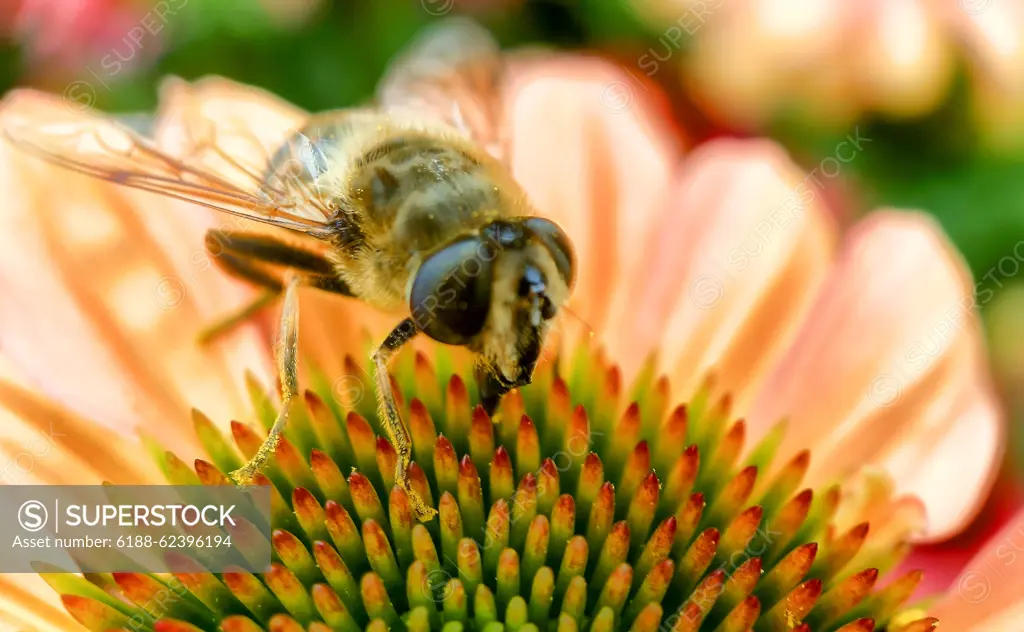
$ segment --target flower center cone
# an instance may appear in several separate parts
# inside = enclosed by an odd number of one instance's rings
[[[937,623],[904,606],[922,578],[920,572],[882,579],[907,551],[905,522],[882,513],[881,527],[848,516],[871,512],[843,510],[841,488],[813,489],[800,486],[812,456],[805,450],[784,465],[771,463],[785,428],[781,424],[750,450],[744,450],[745,424],[732,418],[729,394],[717,393],[711,378],[685,404],[672,403],[667,379],[655,377],[652,362],[626,393],[618,370],[596,352],[582,345],[568,362],[542,362],[532,386],[506,395],[493,419],[477,406],[475,389],[458,362],[447,350],[402,353],[392,375],[413,443],[412,487],[439,515],[426,523],[417,522],[406,493],[394,483],[396,452],[384,437],[369,376],[348,356],[345,375],[333,381],[314,371],[270,463],[254,482],[271,486],[272,565],[267,573],[209,572],[199,560],[177,559],[184,572],[156,575],[125,573],[73,575],[42,567],[38,570],[59,594],[68,612],[89,630],[275,632],[374,630],[702,630],[724,632],[931,630]],[[233,421],[230,440],[201,412],[194,413],[195,431],[206,453],[191,465],[151,441],[147,445],[170,484],[220,485],[258,449],[278,414],[269,395],[253,382],[250,390],[260,429]]]

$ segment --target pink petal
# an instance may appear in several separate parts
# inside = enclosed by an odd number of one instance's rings
[[[633,284],[648,275],[641,263],[641,251],[662,215],[663,197],[678,151],[650,104],[646,86],[625,72],[597,59],[565,56],[541,61],[519,61],[507,89],[513,171],[539,213],[555,221],[567,232],[573,242],[578,260],[578,280],[569,306],[614,349],[629,309],[624,300]]]
[[[993,488],[979,514],[964,531],[947,540],[930,544],[918,542],[909,555],[900,565],[903,570],[920,569],[924,571],[924,577],[916,592],[920,595],[927,596],[947,592],[954,583],[962,568],[979,553],[987,542],[1013,520],[1016,514],[1024,505],[1024,489],[1017,480],[1010,461],[1004,457],[1003,463]]]
[[[888,464],[896,471],[900,490],[922,491],[932,522],[926,537],[950,535],[972,516],[991,481],[991,471],[998,457],[1002,420],[982,386],[984,378],[972,284],[964,265],[933,222],[922,215],[879,211],[855,228],[794,343],[763,388],[750,417],[755,435],[785,416],[791,421],[779,458],[782,463],[798,449],[814,446],[810,479],[821,481],[845,476],[863,464],[889,456]],[[975,435],[953,462],[969,476],[957,480],[960,489],[947,487],[941,500],[932,492],[935,478],[911,475],[911,469],[921,473],[922,460],[943,457],[936,468],[950,468],[945,432],[961,441],[972,423],[978,424]],[[914,467],[905,460],[908,454],[918,455]]]
[[[58,593],[43,581],[40,575],[22,574],[0,574],[0,630],[30,630],[34,632],[64,632],[82,629],[79,623],[72,618],[62,606]]]
[[[882,464],[896,479],[898,492],[916,495],[924,502],[928,512],[927,540],[943,540],[956,534],[974,518],[988,496],[996,477],[998,464],[1005,449],[1006,429],[1003,423],[1003,411],[997,398],[978,377],[984,370],[976,367],[975,379],[966,384],[953,402],[943,401],[922,411],[905,434],[896,437],[881,459]],[[940,384],[937,402],[949,391],[955,390]]]
[[[670,194],[666,212],[640,250],[642,275],[631,284],[628,305],[630,315],[623,327],[623,357],[628,373],[646,353],[656,349],[666,370],[684,395],[710,371],[716,372],[723,386],[743,401],[773,359],[786,347],[825,273],[833,242],[832,223],[810,181],[803,178],[779,147],[766,141],[728,141],[711,142],[698,149],[686,162]]]
[[[943,628],[966,632],[1018,632],[1024,617],[1024,511],[1020,511],[1000,533],[991,539],[979,555],[966,565],[945,597],[929,614],[939,618]]]
[[[975,79],[987,88],[993,88],[1011,97],[1019,99],[1024,88],[1024,3],[1012,0],[997,2],[980,2],[976,0],[964,0],[963,5],[944,5],[940,7],[950,24],[954,35],[960,39],[974,68]]]
[[[866,107],[873,108],[898,116],[919,116],[932,111],[948,93],[954,62],[952,46],[948,39],[948,34],[935,6],[941,4],[922,0],[887,0],[875,4],[864,16],[859,32],[854,31],[851,38],[862,53],[848,57],[856,74],[854,82]]]
[[[0,307],[0,346],[29,382],[74,411],[122,432],[143,425],[169,448],[191,452],[189,409],[195,405],[222,422],[247,414],[241,388],[244,368],[259,370],[267,364],[266,344],[253,327],[243,328],[231,342],[200,350],[194,341],[201,328],[246,299],[247,292],[210,269],[202,250],[202,232],[212,222],[209,211],[69,173],[4,144],[0,144],[0,174],[6,196],[0,217],[0,287],[7,299]],[[0,105],[1,124],[29,124],[34,120],[78,120],[92,115],[71,111],[58,98],[21,90],[7,96]]]

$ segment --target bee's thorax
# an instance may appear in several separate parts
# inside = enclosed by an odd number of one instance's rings
[[[409,277],[422,257],[461,235],[474,232],[495,220],[519,212],[522,198],[518,188],[489,157],[481,157],[443,138],[412,134],[393,138],[368,149],[353,165],[349,173],[348,207],[360,215],[363,236],[360,248],[372,250],[373,257],[363,257],[351,248],[345,269],[352,271],[350,283],[360,284],[360,279],[371,279],[374,288],[366,288],[384,304],[403,300]]]
[[[305,181],[316,195],[336,209],[332,224],[333,257],[339,274],[357,297],[382,308],[401,308],[410,277],[423,257],[460,236],[477,231],[495,219],[530,214],[523,192],[499,162],[450,128],[397,119],[372,110],[358,110],[315,116],[275,158],[269,176],[288,182]],[[303,175],[299,180],[278,177],[296,168]]]

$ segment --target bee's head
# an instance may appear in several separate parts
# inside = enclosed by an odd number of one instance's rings
[[[423,332],[441,343],[466,346],[480,354],[478,378],[485,403],[489,391],[509,389],[529,383],[551,320],[568,297],[574,280],[575,262],[572,246],[564,232],[552,222],[538,216],[492,222],[477,234],[460,238],[432,253],[424,260],[412,280],[409,293],[412,317]]]

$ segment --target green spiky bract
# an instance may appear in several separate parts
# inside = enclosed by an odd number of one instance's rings
[[[440,514],[426,525],[416,522],[405,493],[394,484],[395,451],[383,437],[369,377],[349,357],[345,374],[332,383],[315,374],[261,482],[272,484],[273,567],[265,574],[207,572],[198,562],[191,572],[156,576],[133,573],[74,575],[40,569],[79,623],[92,630],[274,632],[382,630],[664,630],[733,632],[931,630],[935,621],[893,619],[922,577],[916,571],[884,583],[878,577],[897,562],[897,554],[863,558],[866,524],[838,534],[830,524],[839,500],[838,489],[801,489],[809,455],[803,452],[763,481],[782,433],[781,425],[743,458],[744,423],[732,420],[728,396],[717,396],[710,380],[685,405],[671,406],[668,384],[648,367],[624,395],[617,369],[583,347],[560,375],[551,363],[543,364],[532,386],[507,395],[494,419],[471,405],[476,391],[457,374],[451,356],[404,353],[395,364],[395,379],[414,444],[413,486]],[[249,388],[262,429],[233,422],[231,441],[197,411],[194,426],[207,455],[191,465],[157,448],[152,450],[170,483],[221,484],[259,445],[276,414],[272,401],[253,380]]]

